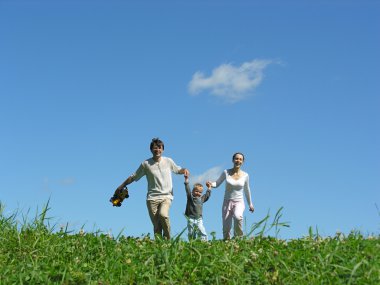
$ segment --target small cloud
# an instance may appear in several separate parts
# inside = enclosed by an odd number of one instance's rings
[[[71,177],[68,177],[57,180],[52,180],[47,177],[44,177],[43,180],[43,190],[48,192],[52,192],[54,190],[52,189],[57,189],[57,185],[59,187],[65,187],[70,186],[76,183],[75,178]]]
[[[189,181],[191,184],[198,183],[205,184],[206,181],[215,181],[221,174],[223,170],[223,168],[219,166],[215,167],[214,167],[208,170],[202,174],[193,176],[190,176]]]
[[[47,192],[51,192],[50,185],[49,187],[50,182],[49,184],[49,179],[48,177],[44,177],[43,180],[43,190]]]
[[[234,103],[244,99],[252,94],[255,89],[259,86],[263,79],[263,70],[270,64],[275,62],[271,60],[254,60],[250,62],[246,62],[239,66],[234,66],[231,64],[223,64],[213,70],[211,76],[208,77],[198,70],[194,75],[188,86],[189,93],[192,95],[196,95],[204,91],[209,90],[212,95],[219,97],[230,103]]]
[[[69,186],[75,184],[75,179],[72,177],[68,177],[64,178],[60,180],[59,179],[59,184],[63,186]]]

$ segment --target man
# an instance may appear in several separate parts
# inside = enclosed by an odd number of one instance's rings
[[[183,174],[188,177],[190,174],[188,170],[179,166],[170,158],[162,156],[164,149],[164,144],[159,138],[153,138],[150,145],[150,149],[152,153],[152,157],[142,162],[138,169],[123,182],[116,190],[121,190],[126,186],[135,181],[137,181],[145,175],[148,183],[147,202],[146,200],[149,215],[153,225],[155,235],[163,236],[167,239],[170,239],[170,225],[169,212],[173,197],[172,172],[176,174]]]

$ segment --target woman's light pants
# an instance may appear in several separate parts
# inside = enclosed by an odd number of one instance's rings
[[[234,237],[238,237],[243,236],[243,213],[245,209],[245,205],[244,200],[224,200],[222,209],[223,229],[223,237],[226,241],[231,238],[231,234],[232,220],[234,221]]]

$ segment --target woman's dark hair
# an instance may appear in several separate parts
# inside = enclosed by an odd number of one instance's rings
[[[152,150],[154,145],[158,145],[156,146],[160,147],[162,146],[163,151],[164,149],[164,145],[163,141],[162,141],[158,138],[153,138],[150,144],[150,150]]]
[[[233,154],[232,160],[234,160],[236,156],[237,155],[241,155],[243,158],[243,162],[245,159],[244,154],[240,152],[237,152]]]

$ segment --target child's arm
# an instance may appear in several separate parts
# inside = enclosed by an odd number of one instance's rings
[[[183,176],[185,177],[185,183],[184,181],[185,187],[185,188],[187,196],[190,196],[191,194],[191,192],[189,184],[189,180],[187,175]]]
[[[202,201],[204,202],[208,201],[209,197],[210,199],[211,193],[211,186],[206,186],[208,187],[206,192],[202,197]]]

